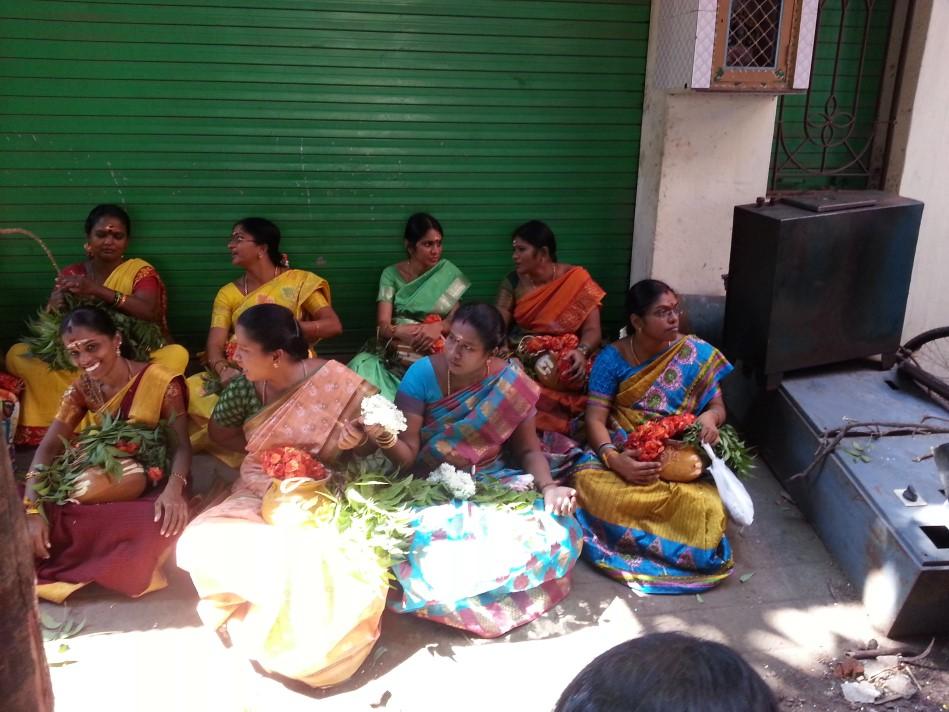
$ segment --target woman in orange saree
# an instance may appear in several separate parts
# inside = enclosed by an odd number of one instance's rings
[[[594,352],[601,343],[600,308],[605,293],[584,268],[557,262],[555,235],[545,223],[534,220],[518,227],[513,234],[513,258],[516,269],[502,281],[495,303],[508,325],[511,347],[533,377],[541,386],[541,396],[537,406],[537,428],[541,431],[569,434],[571,420],[583,412],[586,401],[586,386]]]
[[[80,298],[95,300],[133,318],[156,323],[161,327],[166,342],[170,342],[166,315],[167,299],[165,287],[155,268],[143,259],[124,257],[131,235],[131,221],[124,209],[117,205],[102,204],[92,209],[85,222],[87,260],[67,266],[57,277],[48,305],[49,310],[62,310],[66,293]],[[18,444],[38,445],[53,420],[64,392],[78,375],[75,371],[53,370],[42,360],[32,355],[26,343],[16,343],[8,352],[6,358],[7,370],[25,382],[16,440]],[[150,355],[152,361],[175,373],[183,373],[190,357],[182,346],[169,343]]]
[[[134,598],[167,585],[161,569],[177,534],[185,527],[188,509],[183,494],[192,463],[186,425],[186,391],[182,377],[158,365],[135,362],[120,356],[121,337],[106,313],[94,308],[80,308],[70,313],[63,321],[63,339],[82,375],[65,392],[57,415],[37,450],[26,478],[24,502],[36,560],[38,596],[58,603],[79,588],[92,582]],[[63,443],[88,412],[98,424],[108,417],[131,421],[152,428],[162,420],[169,421],[175,435],[171,473],[151,473],[152,484],[136,499],[92,504],[67,503],[62,505],[38,504],[34,485],[42,467],[50,464],[64,449]]]
[[[234,647],[269,671],[319,688],[337,684],[351,676],[370,652],[380,632],[380,620],[387,594],[387,571],[366,541],[341,533],[333,522],[269,523],[264,514],[264,501],[273,481],[265,471],[267,452],[286,445],[305,451],[331,469],[340,462],[342,424],[359,416],[362,399],[376,390],[341,363],[308,357],[307,341],[290,311],[277,305],[257,305],[244,312],[236,326],[236,359],[244,371],[225,388],[212,416],[210,435],[230,447],[244,445],[247,454],[229,498],[201,514],[184,532],[177,549],[177,563],[191,575],[200,596],[198,611],[204,623],[230,640]]]

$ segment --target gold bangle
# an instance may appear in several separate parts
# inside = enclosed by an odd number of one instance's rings
[[[398,440],[397,436],[395,434],[386,432],[384,437],[376,438],[376,441],[380,448],[385,449],[390,449],[395,446]]]
[[[32,500],[27,497],[23,497],[23,503],[26,515],[36,514],[40,514],[40,510],[35,500]]]
[[[175,478],[175,477],[179,478],[182,482],[182,483],[186,485],[188,481],[186,477],[186,476],[176,472],[172,472],[169,478]]]
[[[33,469],[35,470],[29,470],[25,475],[23,480],[28,481],[35,479],[40,476],[43,472]]]

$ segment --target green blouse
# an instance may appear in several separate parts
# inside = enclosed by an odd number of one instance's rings
[[[221,426],[228,427],[242,427],[245,422],[256,414],[262,409],[263,405],[252,382],[251,382],[242,374],[230,381],[221,394],[212,412],[211,419]]]

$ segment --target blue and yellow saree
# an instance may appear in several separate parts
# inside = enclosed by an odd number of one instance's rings
[[[694,593],[710,589],[730,574],[733,566],[730,544],[725,536],[726,515],[714,483],[705,478],[689,483],[659,481],[643,486],[629,484],[603,465],[595,453],[587,449],[573,471],[579,504],[577,516],[584,530],[584,557],[601,571],[641,592],[659,594]],[[608,424],[613,442],[621,449],[629,432],[647,419],[682,413],[701,413],[718,392],[718,382],[733,369],[715,348],[696,337],[683,337],[666,351],[636,367],[628,363],[614,346],[607,347],[600,355],[591,374],[589,398],[611,408]]]

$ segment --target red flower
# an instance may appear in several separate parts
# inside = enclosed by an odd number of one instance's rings
[[[296,477],[306,477],[317,480],[324,479],[327,475],[326,468],[309,453],[294,447],[285,446],[270,449],[264,452],[261,459],[264,471],[268,476],[279,480]]]
[[[148,478],[153,482],[158,482],[164,477],[164,473],[161,467],[155,466],[148,468],[147,473]]]
[[[129,441],[121,441],[115,444],[116,448],[130,455],[133,455],[137,453],[139,449],[139,444]]]
[[[224,355],[226,360],[233,363],[237,348],[237,345],[235,341],[230,341],[225,345]]]

